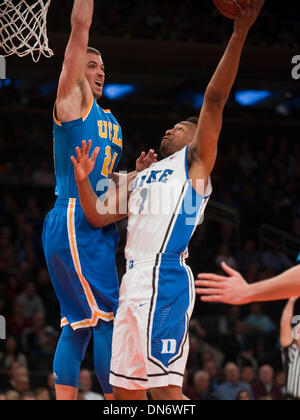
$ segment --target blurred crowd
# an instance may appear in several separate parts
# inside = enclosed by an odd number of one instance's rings
[[[46,400],[55,398],[53,376],[51,372],[54,352],[59,335],[60,311],[46,268],[41,245],[41,235],[44,217],[53,205],[55,181],[52,154],[51,115],[45,112],[54,101],[56,80],[36,83],[32,80],[7,80],[0,90],[0,107],[23,106],[21,114],[5,113],[6,123],[0,126],[0,314],[6,317],[7,329],[7,340],[0,340],[0,399]],[[260,227],[265,223],[300,238],[300,145],[293,133],[279,130],[243,126],[243,130],[228,124],[221,137],[217,163],[212,177],[214,201],[236,211],[234,223],[221,222],[216,207],[207,207],[205,220],[191,241],[189,263],[195,273],[211,271],[219,272],[221,260],[241,271],[249,282],[256,282],[285,270],[294,264],[294,256],[283,251],[280,239],[276,236],[267,243],[262,240]],[[279,339],[279,318],[284,303],[254,304],[243,307],[228,307],[224,305],[202,304],[197,300],[190,328],[190,352],[184,382],[184,393],[193,400],[235,399],[283,399],[285,395],[285,379],[281,358]],[[104,0],[95,4],[95,14],[92,32],[99,35],[124,38],[182,42],[220,43],[226,41],[233,23],[219,15],[211,0],[202,1],[199,13],[199,1],[156,0]],[[264,11],[248,41],[251,45],[293,47],[299,43],[300,37],[292,7],[288,8],[286,3],[273,6],[275,2],[266,4]],[[141,122],[121,121],[124,131],[124,155],[119,169],[132,170],[139,152],[153,146],[157,149],[167,127],[158,121],[145,126]],[[79,399],[104,399],[94,374],[92,350],[89,346],[80,376]],[[66,32],[73,0],[65,0],[63,9],[60,3],[53,3],[50,8],[48,22],[49,32]],[[125,273],[125,263],[123,253],[126,236],[126,221],[119,223],[121,241],[117,256],[119,279]],[[31,108],[42,113],[27,119],[26,112]],[[231,107],[230,112],[240,111]]]
[[[0,314],[5,316],[7,323],[7,340],[0,340],[0,399],[54,399],[52,368],[52,361],[59,333],[59,307],[46,268],[41,245],[43,219],[55,200],[51,137],[47,124],[37,123],[30,125],[25,120],[18,125],[0,129],[0,184],[1,188],[0,205]],[[280,242],[275,240],[262,247],[258,228],[265,222],[299,237],[300,233],[299,173],[300,147],[293,138],[271,134],[254,137],[244,133],[242,140],[233,128],[232,133],[226,132],[220,142],[219,156],[212,180],[214,191],[212,200],[238,210],[240,221],[236,227],[220,223],[213,218],[215,207],[208,207],[203,225],[197,230],[191,243],[189,263],[194,273],[219,270],[220,261],[225,261],[233,267],[241,270],[249,282],[255,282],[284,270],[294,264],[293,258],[282,251]],[[191,326],[190,351],[185,380],[185,393],[193,399],[284,399],[284,374],[282,369],[278,331],[281,303],[271,303],[266,305],[254,304],[242,308],[203,304],[197,301]],[[153,136],[150,127],[146,134],[135,125],[127,129],[127,137],[121,169],[132,169],[139,151],[150,147]],[[79,399],[102,399],[102,394],[94,376],[91,352],[89,348],[82,370]],[[125,264],[123,255],[126,233],[126,221],[120,223],[121,242],[117,257],[120,280],[124,272]]]
[[[45,114],[45,109],[54,103],[56,80],[36,86],[32,76],[32,81],[18,80],[0,86],[0,105],[5,112],[5,124],[0,125],[0,313],[6,318],[7,338],[0,341],[0,400],[44,400],[55,399],[52,365],[56,345],[60,332],[60,310],[46,267],[41,244],[43,220],[55,201],[54,190],[55,182],[52,155],[51,115]],[[295,135],[280,129],[243,126],[243,130],[228,124],[221,137],[217,163],[212,177],[213,189],[212,200],[235,211],[236,217],[234,223],[220,222],[216,207],[208,205],[204,222],[196,232],[191,242],[188,262],[195,274],[201,272],[219,272],[221,260],[241,271],[248,281],[253,283],[281,272],[294,264],[294,255],[285,253],[278,235],[267,243],[262,240],[260,227],[265,223],[300,238],[300,143]],[[285,376],[281,360],[279,337],[279,323],[283,302],[232,307],[219,304],[203,304],[197,299],[190,330],[190,351],[184,382],[184,393],[192,400],[214,400],[219,399],[238,400],[285,399]],[[231,30],[233,23],[219,15],[211,0],[201,0],[201,11],[197,0],[163,0],[103,0],[95,4],[93,34],[132,39],[211,43],[223,43]],[[274,6],[274,1],[266,4],[264,11],[248,41],[251,45],[293,47],[300,43],[300,33],[292,7],[287,7],[288,1]],[[160,122],[144,125],[139,121],[125,121],[124,126],[124,155],[119,168],[123,170],[133,170],[138,153],[153,146],[157,149],[167,127]],[[104,399],[94,374],[92,348],[88,347],[80,376],[79,399]],[[64,33],[69,22],[73,0],[66,0],[62,8],[60,2],[53,2],[49,10],[48,27],[50,33]],[[117,256],[117,262],[120,280],[125,271],[124,248],[126,237],[126,220],[119,223],[121,241]],[[23,106],[21,114],[6,112],[9,106]],[[26,113],[31,107],[42,113],[28,118]]]
[[[104,0],[95,4],[95,15],[93,23],[93,33],[98,35],[131,39],[140,39],[180,42],[221,43],[228,37],[232,27],[232,22],[219,14],[211,0],[202,0],[200,5],[198,0],[166,0],[162,2],[155,0]],[[274,1],[266,4],[262,15],[256,27],[256,31],[250,34],[249,43],[253,45],[292,47],[298,45],[300,39],[296,17],[293,10],[294,4],[290,1],[282,3]],[[72,1],[68,0],[65,7],[61,9],[60,4],[51,6],[49,12],[49,32],[64,32],[66,25],[70,22],[69,13],[72,7]],[[290,2],[291,8],[286,4]]]

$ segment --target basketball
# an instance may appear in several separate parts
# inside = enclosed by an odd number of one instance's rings
[[[235,4],[230,0],[213,0],[214,3],[217,8],[220,12],[220,13],[226,17],[231,19],[235,19],[237,15],[238,11],[238,10]],[[239,0],[239,3],[243,5],[245,1],[246,0]]]

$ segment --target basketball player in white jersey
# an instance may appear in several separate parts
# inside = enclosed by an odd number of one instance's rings
[[[188,244],[195,229],[201,220],[211,192],[210,176],[217,156],[217,145],[222,125],[223,110],[236,77],[244,44],[249,30],[258,16],[265,0],[247,0],[244,7],[237,4],[239,12],[234,25],[234,31],[226,50],[207,88],[198,123],[191,119],[177,124],[173,129],[167,131],[161,146],[161,153],[166,158],[137,175],[132,188],[128,205],[128,233],[125,254],[128,269],[122,280],[118,310],[114,325],[110,382],[114,386],[114,399],[127,400],[146,400],[146,390],[150,389],[154,399],[171,400],[185,399],[182,393],[182,383],[189,349],[188,328],[194,305],[195,295],[193,274],[185,262]],[[101,215],[97,210],[97,198],[90,186],[88,175],[97,156],[97,149],[89,159],[90,141],[88,147],[84,141],[81,150],[77,148],[77,160],[72,156],[81,203],[87,219],[96,226],[109,223],[125,216],[120,213]],[[122,201],[121,193],[116,201]]]

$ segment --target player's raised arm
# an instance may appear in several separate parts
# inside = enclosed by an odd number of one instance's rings
[[[66,48],[62,72],[60,77],[57,98],[58,103],[71,95],[73,95],[75,90],[78,90],[78,95],[82,98],[85,80],[85,74],[87,50],[89,39],[89,33],[92,21],[94,8],[94,0],[74,0],[74,2],[71,19],[71,34]]]
[[[208,179],[214,166],[217,154],[217,145],[222,125],[222,119],[223,111],[236,78],[238,70],[243,47],[249,30],[257,18],[260,12],[265,0],[246,0],[244,7],[236,2],[239,12],[234,24],[234,31],[224,54],[206,90],[203,105],[201,110],[195,138],[189,149],[190,173],[190,178],[194,179]]]

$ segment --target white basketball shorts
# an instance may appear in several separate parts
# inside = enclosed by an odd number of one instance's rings
[[[183,378],[189,350],[189,339],[188,334],[189,324],[195,301],[195,290],[193,274],[181,257],[161,254],[154,259],[141,262],[130,262],[130,267],[123,277],[120,292],[119,307],[115,319],[112,348],[110,383],[114,386],[131,390],[140,390],[171,385],[182,386]]]

